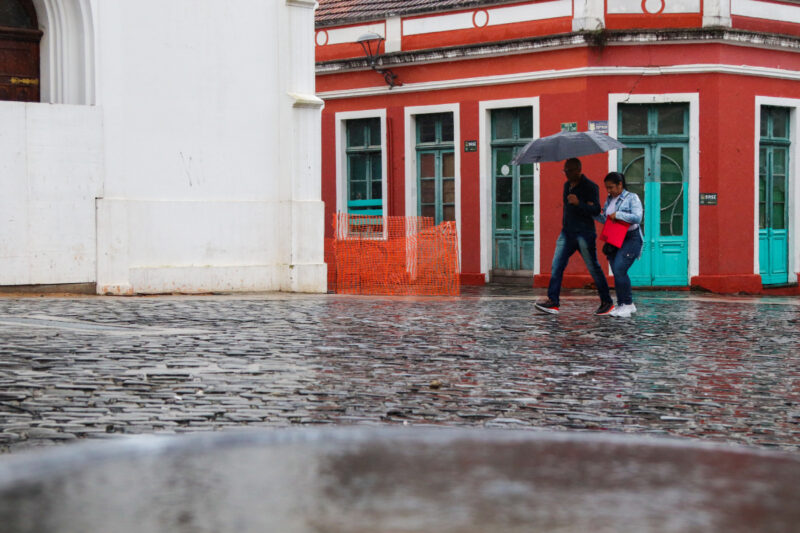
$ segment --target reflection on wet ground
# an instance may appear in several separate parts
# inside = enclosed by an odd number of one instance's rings
[[[576,291],[565,295],[560,316],[538,315],[531,304],[542,292],[525,289],[465,289],[461,297],[396,298],[323,295],[269,295],[201,297],[62,299],[2,299],[0,305],[0,448],[6,451],[88,437],[105,437],[129,433],[181,432],[247,426],[286,426],[300,424],[398,424],[594,430],[673,435],[799,450],[800,442],[800,301],[790,298],[720,297],[687,292],[635,292],[639,312],[632,320],[592,316],[597,300],[591,292]]]

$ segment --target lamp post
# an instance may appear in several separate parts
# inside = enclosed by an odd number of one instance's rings
[[[396,81],[397,75],[393,73],[391,69],[381,68],[377,67],[377,62],[381,55],[380,48],[385,39],[379,35],[374,33],[366,33],[358,38],[356,42],[360,44],[366,56],[370,68],[383,75],[385,81],[390,89],[396,86],[402,85],[402,83]]]

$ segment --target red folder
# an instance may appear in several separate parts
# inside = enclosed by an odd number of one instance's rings
[[[607,218],[599,238],[618,248],[621,247],[627,232],[630,225],[629,223],[617,220],[612,220],[611,218]]]

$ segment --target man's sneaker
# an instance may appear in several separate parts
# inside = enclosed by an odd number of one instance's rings
[[[628,304],[628,308],[629,308],[631,313],[635,313],[637,312],[637,308],[636,308],[635,304],[631,303],[633,304]]]
[[[542,312],[550,314],[559,314],[559,309],[558,304],[554,303],[552,300],[548,299],[540,302],[537,302],[534,304],[536,309]]]
[[[602,302],[598,308],[595,312],[595,315],[607,315],[612,313],[615,308],[612,302]]]

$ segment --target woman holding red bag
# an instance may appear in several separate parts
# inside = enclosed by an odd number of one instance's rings
[[[618,248],[607,244],[603,247],[603,251],[607,256],[615,281],[615,290],[617,297],[617,306],[608,314],[618,317],[629,317],[638,310],[633,303],[631,282],[627,272],[633,263],[641,254],[643,243],[643,237],[640,225],[643,215],[643,207],[638,195],[626,189],[624,174],[617,172],[611,172],[604,179],[604,184],[608,193],[606,201],[600,214],[594,218],[602,223],[608,218],[612,220],[625,222],[630,224],[621,246]]]

